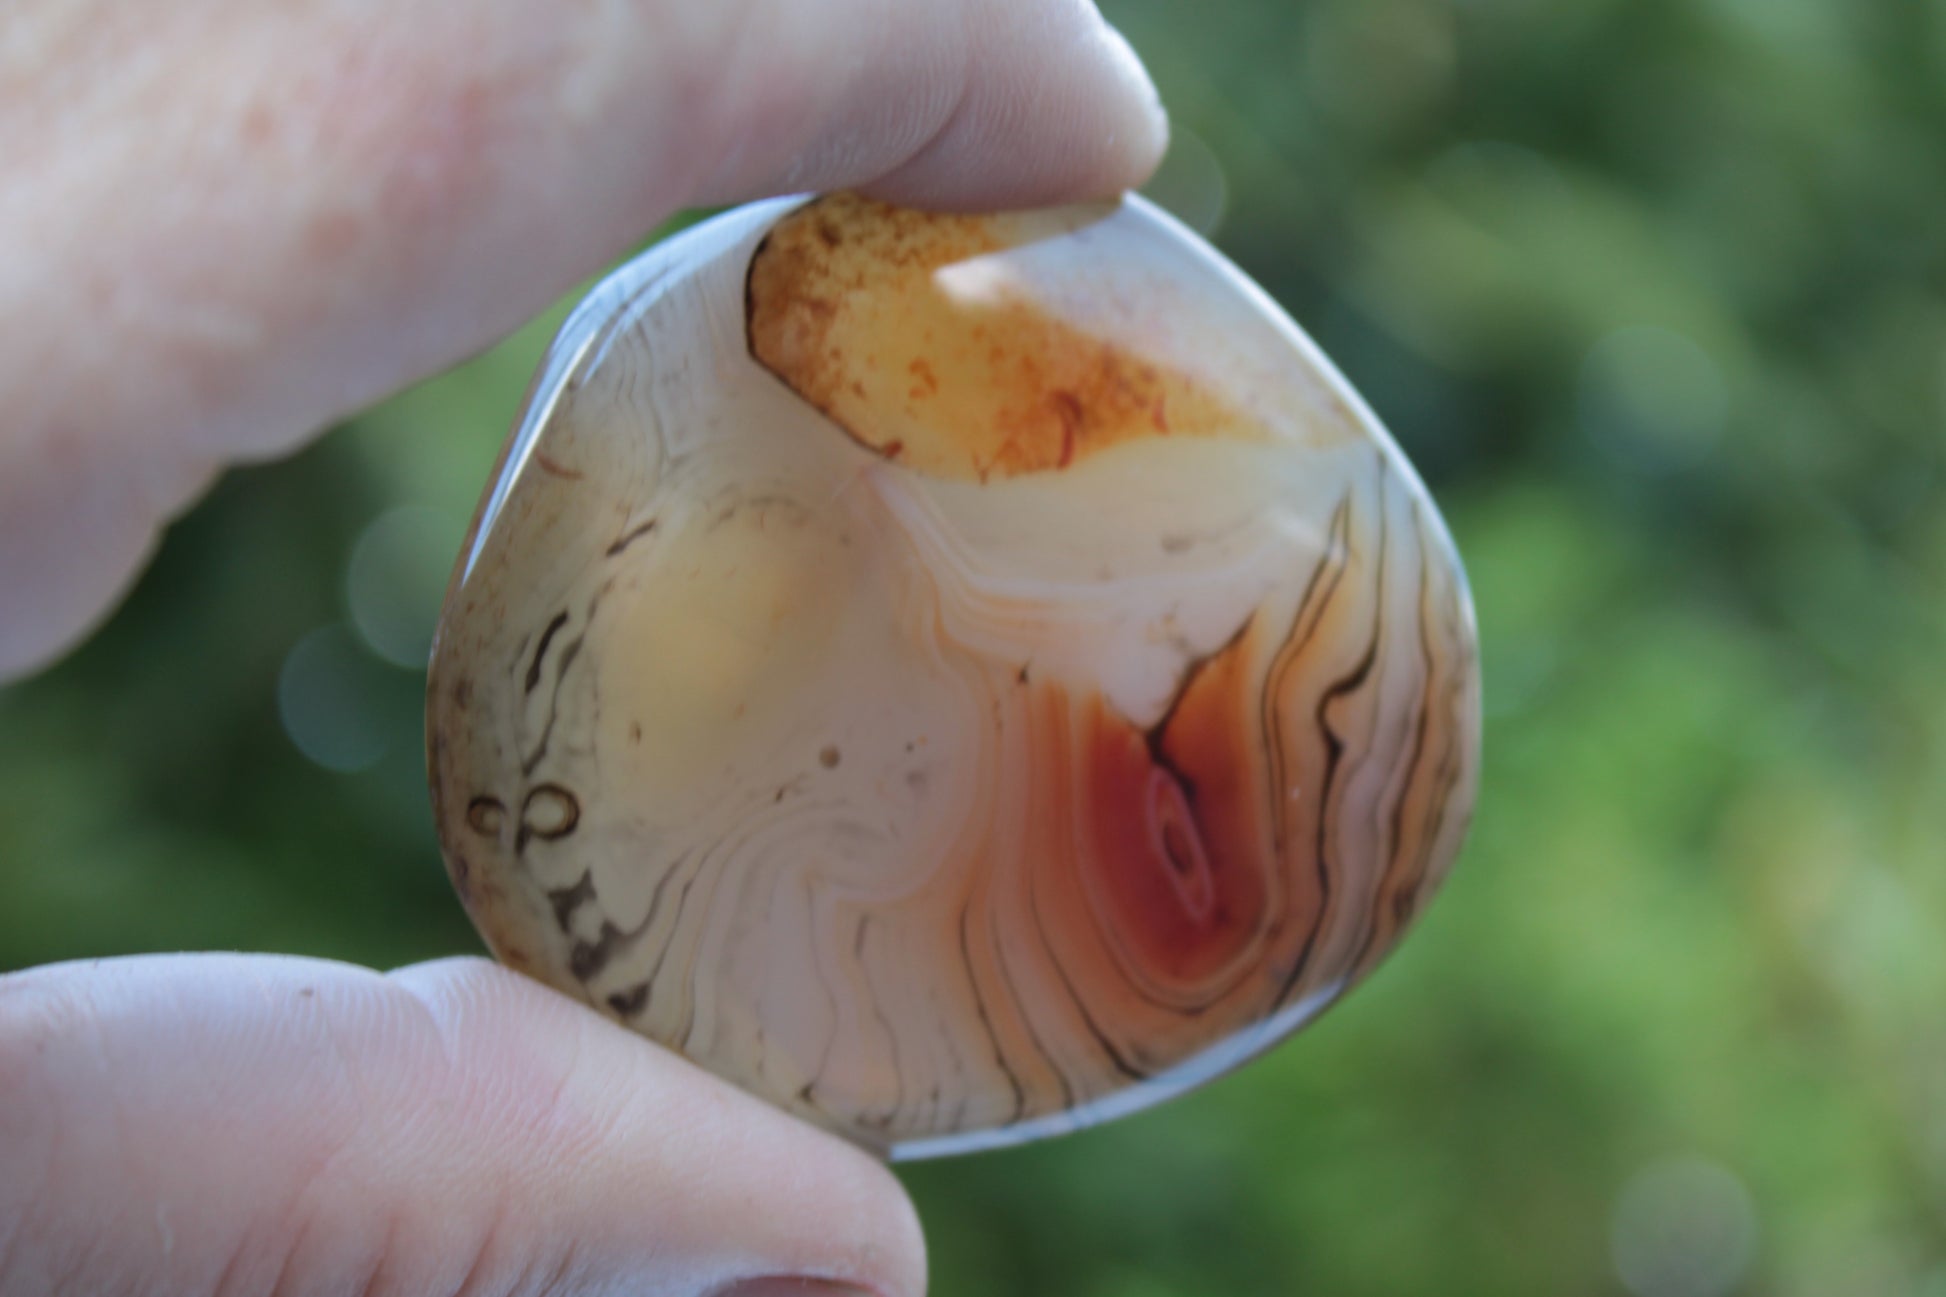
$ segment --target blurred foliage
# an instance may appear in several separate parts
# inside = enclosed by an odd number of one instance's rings
[[[1124,0],[1106,6],[1153,67],[1179,131],[1156,193],[1213,237],[1301,319],[1383,415],[1446,507],[1476,584],[1489,706],[1484,787],[1474,834],[1453,882],[1400,954],[1341,1010],[1259,1064],[1154,1114],[1037,1147],[907,1169],[931,1233],[937,1293],[1065,1295],[1515,1293],[1946,1295],[1946,405],[1946,4],[1935,0],[1302,0],[1204,6]],[[0,966],[177,946],[279,949],[388,964],[477,946],[439,870],[424,797],[415,665],[443,573],[557,311],[491,353],[368,414],[291,462],[235,473],[173,530],[150,572],[107,630],[55,671],[0,695]]]

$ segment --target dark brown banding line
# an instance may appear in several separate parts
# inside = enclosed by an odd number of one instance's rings
[[[1162,714],[1143,734],[1144,743],[1154,764],[1170,773],[1177,781],[1189,802],[1195,802],[1195,784],[1163,751],[1162,745],[1181,705],[1197,678],[1215,661],[1235,650],[1255,623],[1256,615],[1254,611],[1223,642],[1214,649],[1193,659],[1183,671]]]
[[[573,793],[558,783],[549,782],[538,785],[530,790],[523,802],[522,815],[522,832],[528,836],[548,841],[564,838],[573,832],[578,825],[581,813],[579,800]],[[536,829],[527,823],[527,816],[536,801],[544,796],[566,804],[566,820],[560,825],[550,829]]]
[[[501,824],[495,821],[496,816],[504,821],[505,811],[504,804],[496,798],[488,795],[480,795],[470,800],[466,812],[467,823],[475,832],[485,836],[497,836]]]
[[[947,1027],[940,1036],[952,1058],[951,1070],[961,1082],[958,1088],[960,1098],[951,1120],[945,1126],[934,1129],[957,1130],[964,1128],[964,1114],[970,1101],[971,1087],[965,1083],[969,1078],[970,1070],[959,1047],[958,1033]],[[936,983],[928,993],[928,1000],[934,1010],[936,1021],[944,1024],[953,1020],[939,1003],[939,991]],[[937,1081],[931,1095],[935,1117],[940,1111],[940,1087]]]
[[[1453,791],[1464,773],[1467,764],[1469,731],[1456,721],[1452,727],[1449,742],[1444,746],[1436,782],[1437,794],[1428,801],[1423,839],[1426,845],[1418,882],[1412,891],[1415,901],[1437,847],[1439,828],[1451,803]],[[1470,676],[1471,657],[1463,627],[1461,586],[1458,580],[1447,581],[1447,603],[1452,616],[1447,638],[1453,651],[1448,660],[1446,687],[1449,717],[1460,717],[1467,713],[1464,697]],[[1470,819],[1471,805],[1464,811],[1464,818]]]
[[[1283,679],[1301,658],[1335,600],[1349,563],[1352,496],[1348,490],[1334,511],[1325,555],[1311,576],[1288,635],[1267,671],[1262,704],[1264,711],[1262,722],[1270,757],[1275,859],[1280,870],[1288,858],[1290,842],[1285,786],[1288,775],[1280,705]],[[1274,1002],[1283,1003],[1304,973],[1324,917],[1324,904],[1330,892],[1321,892],[1319,908]],[[1322,824],[1325,810],[1320,787],[1318,815]]]
[[[700,868],[683,883],[678,894],[671,927],[672,940],[664,943],[650,974],[650,981],[659,980],[662,967],[674,945],[673,934],[680,929],[681,913],[685,907],[688,894],[701,872]],[[651,919],[655,908],[659,904],[661,890],[677,871],[678,866],[672,868],[658,884],[651,908]]]
[[[1025,1087],[1005,1055],[1004,1049],[992,1022],[979,986],[979,978],[973,967],[970,954],[970,939],[971,905],[970,901],[962,905],[959,931],[962,960],[980,1023],[993,1050],[995,1061],[1011,1088],[1014,1098],[1014,1110],[1012,1116],[1002,1125],[1016,1123],[1025,1112],[1027,1103]]]
[[[545,757],[559,713],[561,692],[568,672],[578,657],[594,624],[595,618],[606,596],[613,587],[615,578],[611,576],[598,587],[590,599],[581,631],[561,652],[549,697],[548,718],[535,748],[522,763],[523,775],[531,777]],[[535,654],[533,666],[529,670],[529,692],[535,684],[535,672],[540,666],[550,641],[569,615],[564,610],[551,621]]]
[[[1054,944],[1050,939],[1033,890],[1028,888],[1029,906],[1043,949],[1087,1030],[1113,1067],[1127,1079],[1139,1082],[1147,1079],[1150,1074],[1126,1059],[1095,1020],[1062,963]]]
[[[522,855],[533,840],[549,842],[564,838],[571,834],[578,824],[580,816],[580,803],[569,791],[557,784],[547,783],[534,788],[523,803],[521,821],[516,830],[514,849],[516,855]],[[536,798],[543,794],[550,794],[567,803],[566,820],[557,827],[545,829],[535,828],[529,820],[528,813]]]
[[[1415,523],[1420,523],[1422,571],[1418,595],[1419,639],[1422,674],[1419,692],[1419,710],[1413,746],[1412,766],[1392,818],[1396,860],[1381,881],[1379,897],[1391,896],[1394,900],[1415,891],[1424,877],[1439,812],[1443,809],[1442,799],[1434,798],[1427,806],[1434,814],[1434,821],[1422,827],[1416,839],[1416,860],[1405,861],[1406,817],[1413,800],[1412,793],[1423,786],[1426,779],[1419,768],[1428,751],[1435,698],[1433,693],[1441,678],[1441,658],[1432,641],[1434,620],[1427,603],[1432,590],[1430,565],[1434,558],[1425,549],[1423,528],[1415,502]],[[1442,744],[1436,764],[1443,769],[1452,750],[1452,743]]]
[[[1319,911],[1274,1002],[1280,1005],[1288,1001],[1294,992],[1309,962],[1319,935],[1327,927],[1330,908],[1335,894],[1329,848],[1330,831],[1334,820],[1332,797],[1346,745],[1330,726],[1325,715],[1331,704],[1361,687],[1374,661],[1376,634],[1372,645],[1353,672],[1339,679],[1322,694],[1314,713],[1314,720],[1322,734],[1326,749],[1324,767],[1320,782],[1313,858],[1319,890]]]
[[[1384,460],[1380,460],[1378,507],[1379,526],[1378,561],[1372,588],[1376,591],[1370,637],[1357,666],[1322,692],[1312,718],[1326,745],[1325,764],[1319,787],[1314,858],[1320,897],[1319,913],[1275,1002],[1287,1003],[1295,990],[1315,948],[1318,936],[1327,927],[1336,893],[1332,883],[1330,832],[1336,813],[1333,794],[1346,745],[1331,726],[1326,714],[1333,703],[1363,688],[1375,663],[1384,628],[1384,560],[1387,531],[1383,497]]]
[[[1431,691],[1438,676],[1436,656],[1431,643],[1426,601],[1429,590],[1430,558],[1425,551],[1423,530],[1415,500],[1412,518],[1415,535],[1419,537],[1420,570],[1416,604],[1420,667],[1411,743],[1404,748],[1403,778],[1389,816],[1391,855],[1373,891],[1371,910],[1352,967],[1362,967],[1373,948],[1396,929],[1390,922],[1403,878],[1413,873],[1414,860],[1408,857],[1405,818],[1421,779],[1419,767],[1426,754],[1432,713]],[[1423,852],[1415,852],[1417,863],[1423,865]]]
[[[807,1103],[812,1102],[812,1094],[828,1068],[831,1052],[837,1038],[841,1016],[836,994],[831,985],[819,979],[831,1013],[832,1029],[826,1036],[818,1061],[805,1084],[800,1088],[799,1095]],[[802,879],[807,911],[812,910],[814,901],[814,880],[808,876]],[[814,965],[818,951],[817,930],[815,924],[812,931],[813,959]],[[773,888],[779,884],[774,877],[771,882]],[[763,1029],[759,1019],[759,1033]]]
[[[621,1018],[631,1018],[640,1013],[646,1004],[651,985],[646,980],[625,991],[607,996],[606,1004]]]
[[[553,639],[570,618],[568,612],[564,610],[557,613],[549,622],[542,632],[525,675],[524,692],[532,693],[540,681],[543,661]]]
[[[652,890],[650,902],[642,926],[645,933],[652,927],[669,880],[681,869],[688,858],[689,853],[685,852],[672,861]],[[651,974],[651,982],[659,972],[660,959]]]
[[[610,545],[605,552],[605,556],[611,558],[619,555],[638,539],[653,532],[657,525],[657,519],[650,519],[625,533]]]
[[[595,942],[576,940],[570,952],[570,971],[585,986],[605,969],[620,948],[639,942],[649,929],[650,919],[646,918],[642,923],[631,929],[621,929],[605,915]],[[584,876],[589,896],[596,903],[600,900],[590,879]],[[641,983],[645,987],[651,987],[655,979],[653,973]],[[582,889],[578,882],[575,887],[567,890],[571,896]],[[557,916],[561,912],[557,901]],[[549,893],[551,901],[556,893]]]
[[[551,736],[559,714],[560,694],[568,671],[578,656],[587,634],[585,630],[564,648],[560,656],[560,663],[555,673],[548,706],[548,718],[536,747],[523,763],[523,775],[532,776],[545,756],[551,741]]]
[[[582,880],[571,889],[558,889],[547,894],[555,907],[556,916],[564,934],[568,933],[573,909],[580,904],[599,900],[590,873],[584,873]],[[663,890],[671,876],[687,858],[686,854],[677,859],[665,873],[652,893],[649,909],[641,924],[625,934],[630,941],[638,940],[651,930]],[[660,957],[656,966],[638,986],[644,1004],[660,970]],[[604,920],[601,938],[605,942],[610,932],[620,932],[610,921]],[[612,955],[612,950],[602,955],[600,965],[588,973],[588,977],[596,976]],[[590,943],[577,942],[570,959],[578,958],[583,947],[589,947]],[[640,1003],[632,1013],[640,1010]]]
[[[1310,577],[1287,636],[1267,670],[1261,703],[1263,710],[1261,726],[1269,753],[1275,840],[1272,845],[1281,866],[1288,842],[1287,815],[1284,784],[1287,774],[1280,710],[1281,682],[1315,634],[1343,579],[1349,552],[1350,496],[1348,492],[1334,511],[1325,553]]]
[[[1036,1053],[1040,1055],[1055,1078],[1061,1094],[1061,1102],[1058,1110],[1065,1111],[1075,1107],[1076,1099],[1070,1081],[1035,1029],[1007,963],[1004,943],[995,941],[995,960],[1005,989]]]
[[[591,871],[584,871],[580,879],[570,888],[552,889],[546,893],[558,927],[564,935],[570,934],[574,914],[584,904],[599,900],[593,883]]]
[[[1418,880],[1408,896],[1415,904],[1438,842],[1438,832],[1466,764],[1467,735],[1463,728],[1456,726],[1449,742],[1444,747],[1436,781],[1437,793],[1429,800],[1425,813],[1426,823],[1423,829],[1425,848]],[[1460,594],[1457,582],[1449,585],[1449,597],[1456,624],[1451,628],[1451,640],[1457,654],[1449,671],[1447,692],[1450,704],[1447,714],[1457,716],[1464,713],[1462,696],[1467,686],[1468,671],[1458,663],[1470,656],[1465,650],[1465,635],[1459,625]],[[1465,813],[1470,818],[1470,805]]]
[[[1396,744],[1397,755],[1388,770],[1380,792],[1396,784],[1398,791],[1388,810],[1383,796],[1373,800],[1371,825],[1375,849],[1383,853],[1384,866],[1371,891],[1362,933],[1351,966],[1357,968],[1385,925],[1385,896],[1403,857],[1402,810],[1409,800],[1414,783],[1413,777],[1423,744],[1428,707],[1426,692],[1429,677],[1422,671],[1417,688],[1413,690],[1415,704],[1399,728],[1414,732],[1413,741]],[[1425,585],[1423,547],[1419,552],[1421,566],[1418,584],[1418,608],[1413,619],[1423,654],[1425,650],[1423,608]],[[1368,747],[1373,752],[1384,750],[1379,742],[1378,723],[1383,718],[1375,717]],[[1379,590],[1380,608],[1385,607],[1391,592],[1382,584]],[[1415,538],[1418,534],[1416,513],[1410,520]]]
[[[607,966],[619,949],[640,935],[639,929],[632,933],[620,929],[610,920],[604,918],[596,941],[576,941],[570,953],[570,971],[584,986]]]

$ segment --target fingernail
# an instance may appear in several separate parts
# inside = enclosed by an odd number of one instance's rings
[[[751,1280],[741,1281],[717,1292],[711,1297],[875,1297],[869,1291],[846,1283],[814,1278],[790,1277],[766,1277]]]

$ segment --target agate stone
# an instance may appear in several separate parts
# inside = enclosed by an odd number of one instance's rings
[[[498,957],[792,1112],[892,1157],[961,1151],[1060,1131],[1144,1106],[1230,1069],[1313,1018],[1389,952],[1449,868],[1475,797],[1479,720],[1475,630],[1461,566],[1428,494],[1361,400],[1280,309],[1201,241],[1141,200],[982,217],[928,215],[843,195],[745,206],[660,245],[604,282],[571,317],[546,359],[461,554],[433,654],[428,715],[432,791],[442,848],[461,897]]]

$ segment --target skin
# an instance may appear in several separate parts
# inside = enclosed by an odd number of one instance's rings
[[[44,666],[89,631],[139,571],[159,532],[228,464],[288,453],[337,418],[489,344],[682,207],[846,185],[917,205],[980,209],[1092,197],[1140,182],[1159,157],[1166,126],[1139,63],[1085,0],[582,0],[430,0],[410,6],[358,0],[11,1],[0,27],[0,318],[13,320],[0,364],[0,680]],[[0,977],[0,1293],[922,1293],[924,1245],[910,1204],[884,1167],[526,980],[476,959],[443,961],[385,973],[296,958],[180,955],[55,966]]]

